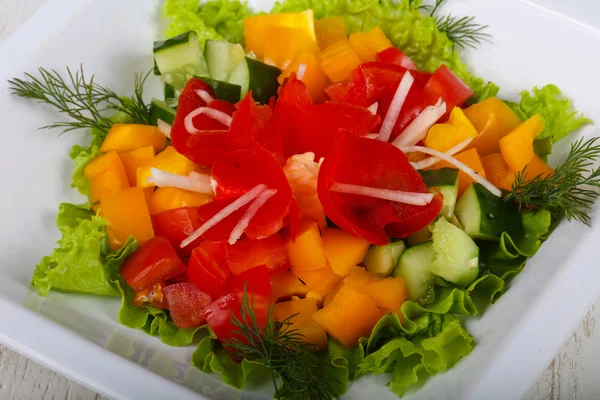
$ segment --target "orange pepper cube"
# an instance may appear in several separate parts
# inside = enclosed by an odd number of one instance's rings
[[[339,291],[331,303],[312,315],[313,320],[323,327],[327,333],[347,348],[357,347],[360,337],[368,337],[371,333],[374,327],[381,318],[384,315],[368,296],[359,292],[345,284]]]
[[[321,51],[319,59],[321,66],[328,78],[333,82],[337,82],[342,81],[349,77],[352,70],[354,70],[361,62],[361,61],[358,55],[346,41],[338,41]]]
[[[133,124],[114,124],[109,131],[100,149],[101,152],[117,151],[121,152],[133,150],[141,147],[152,146],[156,151],[160,151],[166,147],[166,137],[156,126]]]
[[[472,124],[467,118],[460,107],[455,107],[451,112],[447,122],[433,125],[429,130],[424,144],[429,148],[444,152],[461,143],[470,138],[472,139],[477,137],[478,133]]]
[[[119,155],[126,171],[130,186],[136,186],[137,180],[137,174],[138,168],[150,166],[151,162],[155,156],[155,149],[151,146],[147,146],[119,154]]]
[[[306,220],[302,222],[299,233],[294,242],[290,242],[286,244],[286,248],[292,272],[297,275],[297,272],[310,271],[321,269],[327,266],[328,262],[325,253],[317,222]]]
[[[322,240],[325,254],[334,272],[343,277],[349,272],[351,268],[362,262],[370,246],[369,242],[363,239],[336,228],[324,228],[322,232]]]
[[[485,171],[486,178],[494,185],[505,190],[512,190],[512,183],[514,180],[515,174],[508,166],[500,153],[493,153],[481,158],[481,162]]]
[[[392,44],[383,32],[378,26],[367,32],[359,32],[351,34],[348,39],[348,43],[358,55],[362,62],[370,62],[376,60],[376,54],[388,48],[393,46]]]
[[[303,283],[290,271],[284,271],[270,277],[270,281],[272,290],[272,294],[275,300],[276,301],[289,300],[292,296],[305,297],[311,289]]]
[[[300,29],[281,26],[270,26],[266,28],[265,33],[268,39],[265,43],[264,54],[264,61],[266,64],[273,65],[283,70],[288,67],[298,53],[306,51],[315,53],[319,51],[314,38],[310,37],[304,30]]]
[[[313,291],[321,296],[325,296],[332,287],[342,280],[342,277],[336,274],[328,263],[327,263],[325,267],[319,269],[307,271],[291,271],[300,279]]]
[[[521,124],[499,141],[500,151],[504,159],[510,168],[515,172],[523,170],[534,156],[534,152],[533,143],[538,134],[542,132],[544,128],[544,123],[539,114],[537,114]]]
[[[105,197],[119,192],[129,187],[129,182],[126,171],[121,160],[116,152],[113,151],[97,157],[90,162],[84,170],[84,175],[90,182],[90,202],[95,203],[102,200]]]
[[[170,173],[182,175],[188,175],[191,171],[201,172],[203,171],[202,167],[194,163],[187,158],[176,151],[173,146],[169,146],[155,156],[151,163],[151,167],[157,168]]]
[[[154,215],[164,211],[185,207],[196,207],[204,205],[208,203],[212,200],[212,196],[206,194],[198,193],[178,188],[170,187],[162,187],[157,189],[152,194],[148,202],[148,207],[150,214]]]
[[[314,299],[298,299],[279,303],[274,305],[275,316],[278,321],[283,321],[288,319],[291,323],[291,329],[295,329],[304,336],[302,340],[305,342],[317,345],[321,350],[325,350],[327,346],[327,334],[323,328],[311,318],[318,310],[317,305]]]
[[[144,193],[142,188],[138,187],[134,187],[120,192],[104,198],[101,202],[100,207],[100,214],[108,223],[108,238],[111,249],[118,249],[126,243],[129,237],[134,237],[140,245],[144,244],[154,236],[153,228]]]
[[[345,28],[344,17],[340,16],[336,17],[332,17],[313,21],[318,45],[323,49],[338,41],[346,41],[346,32]]]
[[[366,293],[377,306],[381,308],[390,309],[395,311],[399,311],[401,306],[408,297],[405,282],[402,278],[387,277],[382,279],[376,279],[368,284]]]
[[[485,178],[486,175],[477,150],[475,148],[462,152],[454,156],[455,159],[470,167],[476,172]],[[459,196],[461,196],[464,192],[474,181],[471,177],[461,170],[459,170]],[[451,168],[457,169],[455,166],[445,161],[441,161],[430,168],[432,169]]]
[[[327,82],[327,78],[318,61],[314,53],[309,51],[304,51],[298,53],[293,59],[291,63],[287,66],[278,79],[279,83],[282,84],[285,78],[289,77],[293,73],[298,74],[301,65],[304,65],[304,72],[301,81],[305,84],[314,103],[321,102],[324,98],[324,89]]]

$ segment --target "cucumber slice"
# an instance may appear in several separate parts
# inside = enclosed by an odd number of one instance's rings
[[[221,40],[207,40],[205,46],[204,55],[206,59],[208,70],[208,75],[217,80],[227,82],[231,74],[237,66],[245,57],[245,52],[243,48],[240,44],[234,44]]]
[[[170,107],[164,102],[153,98],[150,104],[149,115],[149,123],[156,126],[159,119],[172,125],[176,114],[176,110],[174,108]]]
[[[442,209],[439,214],[444,215],[448,220],[454,220],[454,211],[458,196],[458,170],[451,168],[444,168],[437,170],[425,170],[419,171],[425,184],[434,195],[438,190],[444,196]]]
[[[433,286],[436,276],[429,270],[436,256],[434,251],[432,242],[427,242],[422,244],[412,247],[403,252],[393,273],[393,277],[402,277],[405,281],[409,299],[414,301],[418,299],[427,292]]]
[[[493,195],[478,183],[474,183],[466,190],[457,204],[456,209],[457,216],[465,232],[473,238],[487,240],[498,240],[503,231],[512,235],[520,233],[521,227],[521,222],[519,214],[512,202],[507,202]]]
[[[431,265],[430,271],[448,281],[461,287],[465,287],[473,281],[477,276],[479,272],[478,264],[479,248],[469,236],[462,230],[446,220],[445,218],[440,218],[434,225],[432,233],[433,245],[433,249],[436,255],[435,259]]]
[[[241,87],[230,83],[206,77],[197,77],[211,86],[215,93],[216,99],[227,101],[231,103],[237,103],[240,99]]]
[[[233,70],[229,77],[228,82],[232,84],[239,85],[241,88],[240,98],[245,97],[249,90],[249,82],[250,80],[248,63],[244,57],[237,65]]]
[[[385,278],[391,275],[398,262],[398,260],[406,247],[403,241],[396,241],[384,246],[371,246],[364,258],[363,263],[368,271],[379,277]]]
[[[180,91],[175,89],[174,87],[166,83],[164,85],[164,96],[165,102],[168,106],[173,108],[177,108]]]
[[[278,86],[279,88],[278,78],[282,72],[278,68],[268,65],[256,60],[246,57],[246,60],[249,72],[249,90],[251,90],[254,100],[262,104],[267,104],[271,97],[276,97]]]
[[[431,230],[433,223],[412,234],[407,237],[406,240],[409,246],[415,246],[427,242],[431,240]]]
[[[198,75],[208,75],[208,68],[195,32],[190,31],[170,39],[154,43],[154,56],[156,64],[163,78],[164,82],[170,84],[176,89],[182,89],[187,82],[189,76]]]

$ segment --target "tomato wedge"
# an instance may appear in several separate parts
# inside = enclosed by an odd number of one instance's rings
[[[260,329],[265,326],[268,320],[269,312],[269,308],[272,302],[272,292],[268,268],[264,265],[260,265],[244,272],[233,278],[232,283],[233,292],[237,295],[239,303],[243,305],[244,294],[246,294],[248,304],[253,311],[257,324]]]
[[[446,103],[447,115],[455,106],[462,106],[473,94],[473,90],[452,72],[446,65],[442,65],[433,74],[423,89],[424,93],[428,100],[429,104],[435,104],[440,97]]]
[[[230,282],[232,275],[227,263],[224,244],[209,241],[205,241],[193,250],[188,267],[188,275],[189,281],[199,289],[214,298],[218,298],[227,292],[230,288]]]
[[[395,64],[407,69],[413,70],[417,70],[416,66],[411,59],[407,56],[399,49],[395,47],[390,47],[376,54],[376,61],[379,62]]]
[[[318,180],[318,195],[327,216],[336,224],[346,231],[361,237],[373,244],[382,245],[389,243],[388,235],[403,238],[427,226],[437,215],[442,208],[442,194],[436,195],[431,203],[425,206],[407,205],[370,197],[330,191],[331,186],[336,182],[379,188],[421,193],[430,193],[418,172],[414,170],[405,154],[393,145],[376,140],[361,138],[351,135],[347,135],[342,138],[325,159],[321,167]]]
[[[192,328],[201,326],[206,322],[202,311],[213,301],[211,297],[197,288],[196,286],[189,282],[187,283],[179,283],[170,285],[163,288],[163,294],[166,300],[171,317],[176,326],[180,328]]]

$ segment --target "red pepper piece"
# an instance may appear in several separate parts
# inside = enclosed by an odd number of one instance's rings
[[[233,291],[237,294],[239,302],[243,305],[244,294],[246,294],[250,309],[254,311],[257,324],[260,329],[265,326],[268,320],[269,307],[272,301],[272,292],[268,270],[265,265],[261,265],[248,270],[233,278],[232,285]]]
[[[203,311],[206,307],[212,303],[213,299],[207,294],[199,290],[196,286],[191,283],[178,283],[164,287],[163,291],[169,310],[171,318],[177,327],[182,328],[192,328],[202,326],[205,322]]]
[[[244,272],[260,265],[265,265],[271,274],[276,271],[289,268],[287,253],[283,242],[279,236],[276,234],[263,239],[257,240],[247,238],[240,240],[233,245],[226,245],[226,252],[227,262],[231,270],[234,275],[239,275]]]
[[[361,237],[376,245],[384,245],[389,243],[388,235],[403,238],[425,227],[437,216],[442,206],[442,195],[437,195],[431,203],[425,206],[413,206],[365,196],[334,192],[330,190],[334,182],[346,183],[370,187],[422,193],[430,193],[419,174],[414,170],[405,154],[391,144],[375,140],[345,135],[325,159],[321,167],[318,180],[318,194],[326,214],[336,225],[349,232]]]
[[[325,89],[325,92],[329,99],[329,100],[337,102],[346,102],[348,86],[348,82],[339,82],[331,85]]]
[[[423,90],[429,104],[435,104],[440,97],[446,103],[447,115],[455,106],[462,106],[473,94],[473,90],[458,78],[446,65],[442,65],[436,70],[427,83]]]
[[[199,132],[191,136],[187,144],[189,149],[186,155],[190,160],[200,165],[211,166],[224,155],[229,152],[237,149],[250,147],[253,141],[249,136],[241,136],[233,135],[228,131],[212,131],[208,130]]]
[[[411,59],[407,56],[399,49],[395,47],[390,47],[376,54],[376,61],[379,62],[395,64],[407,69],[413,70],[417,70],[416,66]]]
[[[225,344],[234,337],[241,339],[239,335],[234,334],[234,332],[240,329],[234,325],[232,321],[233,317],[241,321],[241,305],[235,292],[228,292],[214,301],[203,309],[203,315],[206,321],[214,333],[221,342]]]
[[[183,272],[185,272],[186,268],[170,243],[166,238],[159,236],[155,236],[131,254],[120,268],[119,273],[131,288],[137,291],[141,290],[155,282],[163,281],[176,276]]]
[[[417,85],[413,84],[406,98],[394,127],[389,141],[391,142],[405,130],[410,124],[428,105],[427,100],[421,88]],[[397,87],[391,87],[384,91],[379,101],[378,113],[383,120],[389,109],[389,107],[396,91]]]
[[[224,245],[222,244],[209,241],[205,241],[194,249],[191,256],[188,268],[188,278],[197,288],[214,298],[218,298],[224,294],[229,290],[230,281],[232,276],[226,261]]]

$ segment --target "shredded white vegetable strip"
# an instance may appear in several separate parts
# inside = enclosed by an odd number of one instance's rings
[[[433,200],[434,195],[430,193],[419,193],[369,187],[335,182],[331,187],[330,190],[336,192],[367,196],[401,203],[422,206],[429,204]]]
[[[164,121],[160,119],[158,119],[157,122],[157,126],[160,132],[170,139],[171,135],[171,131],[172,125],[171,125]]]
[[[297,77],[298,80],[302,80],[305,74],[306,70],[306,64],[300,64],[298,68]]]
[[[378,110],[378,107],[379,103],[377,102],[375,102],[368,107],[366,108],[374,115],[376,115]]]
[[[195,91],[197,92],[196,93],[199,97],[202,100],[207,104],[214,100],[212,96],[206,91],[204,90],[199,89]]]
[[[375,133],[373,134],[368,134],[362,137],[365,137],[363,138],[373,139],[377,139],[379,136],[379,134]]]
[[[199,107],[186,116],[184,122],[186,130],[191,134],[197,134],[200,130],[196,129],[193,124],[193,118],[201,114],[204,114],[228,127],[231,125],[232,117],[225,113],[215,109],[208,107]]]
[[[413,76],[407,71],[400,82],[391,102],[379,133],[378,140],[388,142],[401,110],[407,96],[414,82]]]
[[[214,193],[211,183],[211,176],[201,174],[193,171],[187,176],[175,174],[161,170],[157,168],[150,168],[151,176],[147,178],[147,183],[151,184],[152,183],[159,187],[173,187],[195,192],[199,193],[210,194]]]
[[[240,220],[236,225],[232,231],[229,238],[228,242],[232,245],[236,243],[244,232],[247,227],[258,211],[264,206],[267,201],[277,193],[277,189],[270,189],[262,192],[252,203],[248,209]]]
[[[420,170],[429,167],[437,163],[442,160],[437,157],[431,157],[424,160],[415,163],[411,163],[416,170]],[[473,138],[469,138],[464,141],[454,146],[445,152],[446,155],[452,156],[458,153],[468,146],[473,140]]]
[[[446,103],[440,98],[436,104],[437,105],[426,107],[398,137],[391,143],[398,147],[411,146],[416,144],[426,136],[427,132],[446,112]]]
[[[499,189],[490,182],[466,165],[455,158],[444,153],[436,150],[421,146],[408,146],[400,148],[404,153],[419,152],[435,156],[457,167],[483,186],[491,193],[498,197],[502,196],[501,190]]]
[[[259,184],[230,204],[221,210],[196,230],[187,238],[181,242],[180,247],[183,248],[196,240],[213,227],[236,211],[258,197],[263,192],[268,188],[263,184]]]

